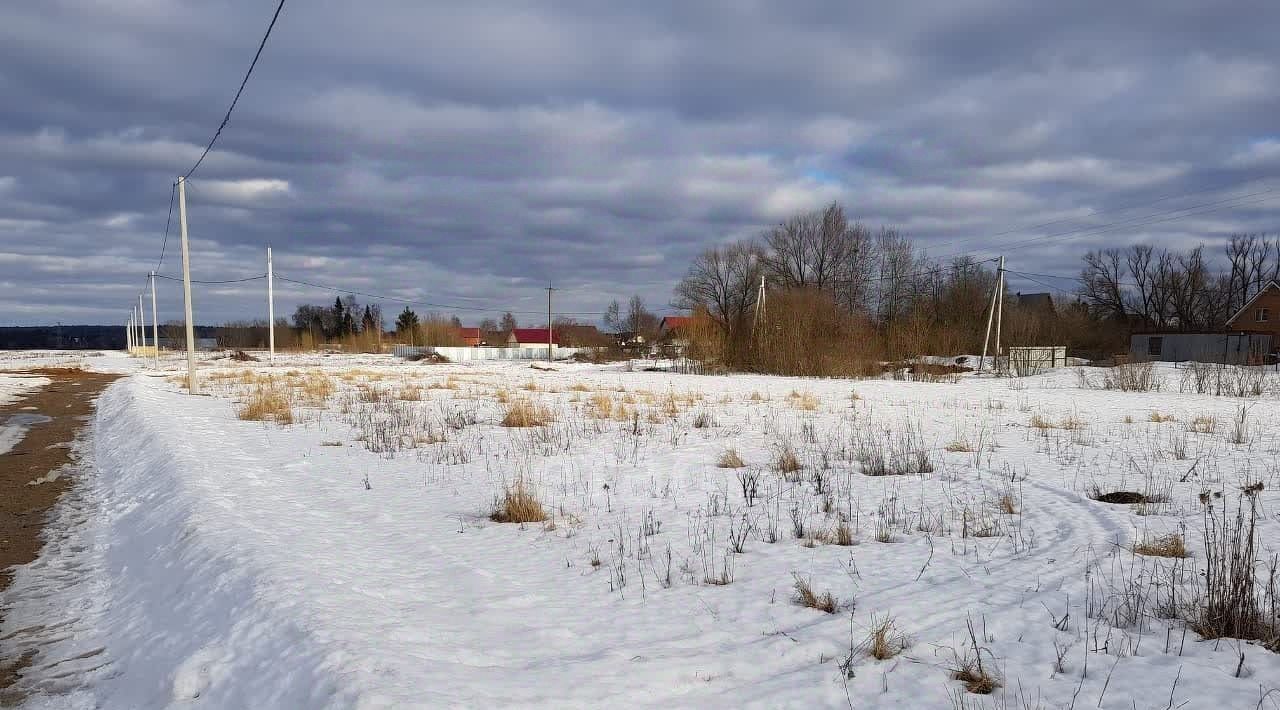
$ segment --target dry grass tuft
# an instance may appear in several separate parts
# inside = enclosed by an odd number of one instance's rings
[[[1163,423],[1175,421],[1175,417],[1172,415],[1163,414],[1158,411],[1153,410],[1150,414],[1148,420],[1152,423]]]
[[[834,614],[838,608],[838,601],[829,591],[818,594],[814,592],[809,581],[802,578],[798,575],[793,575],[795,580],[794,587],[795,592],[794,601],[801,606],[819,610],[829,614]]]
[[[322,371],[309,371],[305,375],[295,376],[290,374],[290,385],[296,390],[300,400],[305,406],[324,407],[329,399],[336,392],[337,386],[331,377]]]
[[[777,454],[774,461],[774,467],[779,473],[788,474],[800,471],[803,467],[793,447],[789,445],[782,445],[778,447]]]
[[[831,540],[835,545],[842,546],[850,546],[854,545],[854,539],[852,531],[847,522],[841,521],[836,527],[832,533]]]
[[[239,419],[250,421],[273,421],[279,424],[292,424],[294,420],[291,403],[287,391],[282,388],[270,385],[259,384],[248,400],[243,404],[237,414]]]
[[[1028,426],[1042,431],[1052,429],[1077,430],[1083,429],[1088,425],[1085,421],[1074,415],[1068,415],[1056,423],[1049,419],[1038,414],[1034,414],[1030,420]]]
[[[1016,500],[1013,493],[1005,491],[997,501],[997,507],[1000,512],[1012,515],[1017,514],[1019,511]]]
[[[963,682],[967,691],[974,694],[989,695],[1001,686],[999,682],[995,677],[985,672],[979,665],[967,664],[953,670],[952,678]]]
[[[788,396],[790,402],[792,407],[806,411],[815,411],[819,408],[820,402],[819,398],[807,390],[803,392],[792,390]]]
[[[949,442],[945,447],[945,449],[950,452],[971,452],[974,450],[972,445],[966,439],[959,439]]]
[[[513,485],[505,487],[502,497],[496,501],[495,508],[489,517],[492,521],[504,523],[525,523],[546,521],[549,517],[535,494],[527,485],[522,478],[517,478]]]
[[[1136,543],[1133,547],[1133,551],[1137,554],[1148,556],[1176,558],[1185,558],[1189,556],[1181,535],[1177,533],[1172,533],[1167,535],[1152,537],[1145,537],[1140,543]]]
[[[1053,422],[1044,417],[1039,414],[1034,414],[1028,422],[1029,427],[1042,430],[1056,428]]]
[[[578,382],[580,383],[575,383],[569,387],[570,390],[576,392],[587,392],[591,391],[591,388],[585,384]]]
[[[544,407],[525,399],[521,399],[508,402],[503,419],[501,421],[501,426],[518,428],[543,426],[552,419],[550,412]]]
[[[592,395],[588,401],[590,408],[591,415],[598,419],[606,420],[612,418],[615,412],[614,399],[608,394],[604,392],[597,392]]]
[[[1188,426],[1188,430],[1194,433],[1203,434],[1212,434],[1216,432],[1218,421],[1216,417],[1208,415],[1201,415],[1193,418]]]
[[[911,641],[908,636],[897,629],[894,619],[889,617],[877,622],[873,616],[871,629],[865,644],[869,655],[878,660],[887,660],[895,657],[911,645]]]
[[[423,388],[417,384],[406,384],[399,389],[397,393],[397,399],[404,401],[420,401],[423,397]]]
[[[744,468],[746,464],[734,448],[730,448],[721,453],[717,461],[717,467],[722,468]]]

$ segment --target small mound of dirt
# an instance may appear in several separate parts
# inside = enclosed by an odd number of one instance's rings
[[[1115,491],[1095,496],[1095,500],[1105,503],[1114,504],[1135,504],[1147,502],[1147,497],[1141,493],[1130,491]]]

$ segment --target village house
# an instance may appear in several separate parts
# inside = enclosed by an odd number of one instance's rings
[[[1280,334],[1280,284],[1273,280],[1244,304],[1226,323],[1227,329],[1271,334],[1273,338]]]
[[[694,325],[695,320],[694,316],[666,316],[661,319],[659,326],[659,341],[682,352],[689,344],[688,329]]]
[[[514,328],[508,336],[505,344],[509,347],[548,347],[548,328]],[[553,329],[550,334],[553,345],[559,345],[559,334]]]

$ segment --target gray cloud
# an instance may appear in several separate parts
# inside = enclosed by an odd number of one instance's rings
[[[231,124],[188,189],[194,276],[214,280],[260,273],[266,244],[276,248],[278,272],[303,280],[439,303],[538,311],[545,283],[554,279],[564,311],[598,313],[610,298],[637,292],[661,306],[693,255],[708,246],[752,234],[792,212],[839,199],[861,220],[900,226],[934,254],[1006,252],[1016,269],[1070,275],[1086,247],[1143,240],[1172,245],[1216,242],[1233,231],[1276,231],[1280,192],[1224,204],[1229,208],[1146,225],[1142,216],[1266,190],[1280,163],[1280,67],[1270,30],[1280,19],[1274,2],[1028,3],[992,0],[905,3],[569,2],[540,7],[508,2],[430,3],[396,0],[367,4],[324,0],[288,5]],[[197,158],[224,110],[268,19],[262,3],[135,0],[107,5],[53,0],[0,9],[0,314],[0,323],[119,322],[159,255],[171,181]],[[262,285],[253,283],[196,287],[197,320],[215,322],[262,316]],[[277,312],[333,294],[281,283]],[[179,289],[161,282],[163,319],[180,313]],[[176,237],[170,237],[163,272],[177,273]],[[1126,218],[1120,229],[1089,235]]]

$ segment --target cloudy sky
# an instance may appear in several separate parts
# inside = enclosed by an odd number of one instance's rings
[[[226,131],[188,186],[193,278],[218,281],[263,273],[265,245],[275,247],[277,273],[294,279],[440,304],[522,311],[521,321],[538,322],[548,280],[557,285],[557,308],[591,320],[611,298],[639,293],[661,312],[694,253],[754,233],[790,214],[839,199],[862,222],[897,225],[936,255],[1005,253],[1013,270],[1075,276],[1084,249],[1139,240],[1174,246],[1214,242],[1234,231],[1280,231],[1280,2],[938,0],[883,3],[743,0],[499,2],[291,0]],[[219,123],[275,8],[269,0],[41,0],[0,5],[0,324],[119,323],[160,256],[171,183],[191,166]],[[195,308],[201,324],[265,316],[264,284],[196,285]],[[332,293],[280,282],[276,309],[333,299]],[[179,284],[160,282],[161,320],[181,314]],[[176,239],[169,240],[161,273],[181,273]],[[470,322],[487,314],[459,311]]]

